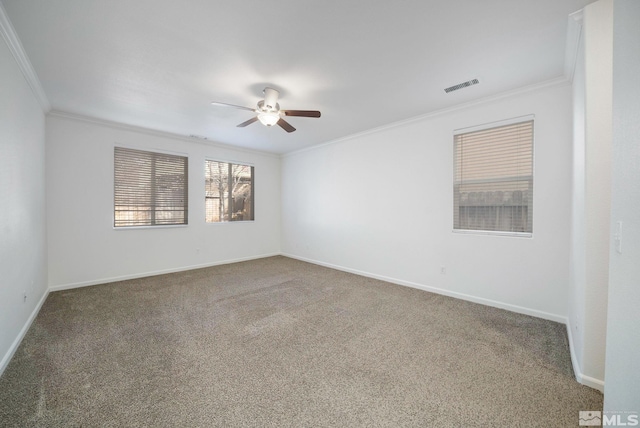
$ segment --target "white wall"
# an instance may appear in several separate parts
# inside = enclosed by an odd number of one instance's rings
[[[54,114],[47,117],[47,147],[48,263],[49,283],[54,289],[91,284],[215,264],[276,254],[280,252],[280,159],[276,156],[228,148],[186,138],[179,138],[168,135]],[[113,229],[113,161],[115,144],[146,150],[157,150],[186,154],[189,158],[189,226],[117,230]],[[255,168],[255,222],[206,224],[204,220],[204,158],[253,164]]]
[[[4,369],[29,324],[30,318],[45,295],[47,287],[46,268],[45,197],[45,121],[43,111],[4,40],[0,38],[0,375]],[[27,301],[23,299],[23,292],[27,292]]]
[[[551,85],[435,115],[285,156],[282,161],[283,251],[287,255],[364,274],[564,322],[567,312],[567,287],[569,272],[569,230],[571,166],[571,87],[567,85]],[[520,116],[535,114],[535,158],[533,238],[506,237],[452,233],[453,130]],[[446,274],[441,274],[441,267],[446,267]]]
[[[571,252],[571,278],[568,322],[574,356],[574,367],[578,380],[590,386],[602,389],[604,383],[607,302],[609,267],[609,243],[611,184],[612,102],[612,0],[601,0],[584,8],[583,37],[578,58],[573,90],[574,111],[573,190]]]
[[[584,286],[586,269],[585,246],[585,131],[585,57],[584,34],[579,41],[578,52],[573,80],[573,152],[572,175],[572,202],[571,223],[570,270],[568,316],[567,324],[572,353],[574,369],[579,380],[582,375],[584,342],[584,334],[583,321],[585,317],[585,290]]]
[[[610,262],[608,319],[607,325],[605,411],[640,411],[640,335],[638,331],[640,324],[640,219],[640,99],[640,90],[636,80],[640,74],[640,57],[638,49],[640,38],[640,3],[636,0],[615,0],[614,5],[613,89],[613,134],[611,235],[616,234],[616,222],[622,221],[621,253],[617,251],[615,239],[611,245]]]

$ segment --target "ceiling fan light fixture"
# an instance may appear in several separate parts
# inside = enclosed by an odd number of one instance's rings
[[[268,126],[272,126],[276,124],[280,119],[280,115],[279,112],[272,111],[269,111],[265,112],[261,112],[257,115],[258,119],[263,125]]]
[[[275,125],[279,126],[289,134],[297,129],[285,120],[285,116],[293,116],[315,118],[319,118],[321,115],[320,111],[304,110],[280,110],[280,106],[277,102],[279,93],[276,89],[266,87],[264,90],[265,99],[257,102],[257,109],[219,102],[212,102],[212,105],[229,107],[251,111],[256,115],[236,126],[242,128],[259,121],[264,125],[270,127]]]

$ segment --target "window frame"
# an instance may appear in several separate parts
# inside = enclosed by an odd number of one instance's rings
[[[142,148],[115,143],[112,147],[112,178],[113,176],[112,189],[112,197],[111,226],[113,230],[157,229],[162,228],[184,228],[189,226],[189,214],[190,210],[189,203],[189,163],[190,158],[187,153],[170,151],[153,148]],[[181,157],[185,159],[184,187],[185,185],[184,193],[185,197],[184,208],[184,223],[157,224],[153,224],[126,226],[116,226],[116,166],[115,157],[117,148],[158,154]]]
[[[204,162],[204,222],[209,225],[234,224],[244,224],[256,222],[255,207],[255,166],[253,163],[249,162],[233,160],[218,159],[210,157],[205,157]],[[250,167],[251,173],[251,189],[250,199],[252,219],[234,220],[207,221],[207,166],[208,162],[227,163],[231,168],[234,166],[243,166]],[[230,210],[233,205],[233,195],[230,191],[228,197],[228,206]]]
[[[452,232],[458,234],[477,235],[528,238],[533,238],[534,222],[533,209],[535,205],[534,201],[535,189],[535,157],[536,135],[535,128],[536,122],[534,114],[529,114],[508,119],[457,129],[453,131],[453,180],[452,193],[453,199]],[[458,183],[456,180],[457,167],[456,162],[456,153],[457,149],[456,142],[457,135],[472,133],[527,122],[532,122],[531,157],[531,193],[530,197],[531,217],[531,231],[523,232],[497,230],[475,229],[459,229],[455,228],[456,190]],[[486,182],[491,182],[493,179],[487,179]]]

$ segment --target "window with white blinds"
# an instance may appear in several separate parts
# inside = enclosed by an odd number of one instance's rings
[[[254,199],[253,184],[254,170],[253,166],[210,160],[205,160],[205,211],[206,222],[254,221]]]
[[[156,226],[171,225],[186,225],[188,221],[188,157],[118,147],[114,148],[114,227]]]
[[[533,119],[470,132],[455,133],[454,138],[454,230],[463,231],[485,231],[528,236],[532,235],[533,201]]]

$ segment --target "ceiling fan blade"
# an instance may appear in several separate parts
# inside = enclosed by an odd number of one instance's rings
[[[280,110],[287,116],[291,116],[310,117],[317,118],[321,117],[321,115],[320,111],[297,110],[296,110]]]
[[[239,127],[245,127],[257,121],[259,119],[256,117],[254,117],[236,126]]]
[[[256,110],[255,109],[242,106],[235,105],[226,103],[216,102],[211,102],[212,105],[216,106],[231,107],[239,109],[246,110],[254,112]]]
[[[283,119],[282,118],[278,120],[277,124],[289,133],[293,132],[297,129],[295,128]]]

